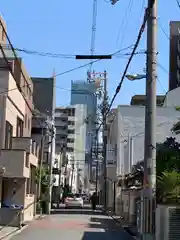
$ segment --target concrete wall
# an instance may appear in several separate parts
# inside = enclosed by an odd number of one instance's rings
[[[29,196],[26,196],[25,199],[24,204],[23,219],[25,222],[33,220],[34,216],[35,200],[35,196],[33,195]]]
[[[4,97],[1,97],[1,110],[0,108],[1,114],[1,134],[2,140],[1,138],[2,143],[2,147],[4,147],[5,127],[5,121],[9,121],[9,122],[13,127],[13,136],[16,136],[16,131],[17,117],[18,117],[23,120],[24,120],[25,112],[25,102],[20,92],[17,88],[17,87],[16,83],[11,74],[7,71],[0,71],[0,91],[7,91],[11,89],[15,89],[13,91],[9,91],[7,95],[4,95]]]
[[[179,97],[180,91],[180,87],[177,88],[176,88],[173,90],[169,91],[166,95],[166,97],[164,103],[164,107],[174,107],[178,106],[179,108],[180,104],[180,100]]]
[[[27,163],[26,158],[26,152],[22,150],[2,150],[0,158],[0,165],[4,167],[5,167],[6,171],[4,174],[5,177],[16,177],[16,178],[20,177],[24,177],[29,178],[29,158]],[[28,162],[28,166],[27,164]]]
[[[118,161],[117,166],[119,166],[117,170],[118,170],[118,174],[128,173],[130,169],[130,160],[134,165],[137,161],[142,161],[144,157],[144,122],[145,108],[142,106],[125,106],[123,105],[118,107],[118,116],[117,120],[120,126],[118,133],[118,153],[117,151],[118,157]],[[166,137],[172,135],[171,130],[173,126],[178,120],[180,116],[180,112],[176,111],[175,107],[157,107],[157,114],[156,121],[157,125],[156,132],[157,143],[161,143],[165,141]],[[130,142],[129,140],[131,137],[133,144],[133,151],[132,149],[133,155],[131,161],[129,155],[128,151]],[[177,140],[179,138],[177,135]]]

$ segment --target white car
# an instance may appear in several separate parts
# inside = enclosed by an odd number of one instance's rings
[[[69,208],[69,207],[73,208],[74,207],[78,207],[83,208],[84,203],[83,199],[80,194],[68,194],[68,195],[65,200],[65,208]]]

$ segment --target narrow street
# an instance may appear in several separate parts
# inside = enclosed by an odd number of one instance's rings
[[[104,215],[99,211],[93,213],[90,209],[76,210],[66,210],[62,209],[58,211],[54,211],[51,215],[44,218],[40,220],[37,220],[33,222],[24,230],[19,234],[11,238],[13,240],[22,240],[41,239],[46,240],[51,239],[56,240],[62,239],[66,240],[70,239],[77,240],[94,240],[98,239],[109,240],[129,240],[133,239],[122,229],[118,226],[115,223],[111,218]]]

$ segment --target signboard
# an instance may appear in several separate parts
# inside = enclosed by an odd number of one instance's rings
[[[107,157],[106,164],[109,165],[115,164],[116,160],[115,152],[115,148],[111,147],[113,146],[107,145],[107,155],[106,153]]]

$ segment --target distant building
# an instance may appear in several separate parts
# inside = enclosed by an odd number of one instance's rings
[[[55,112],[55,116],[56,138],[56,152],[57,154],[62,152],[63,150],[67,154],[72,156],[71,164],[74,164],[77,169],[81,172],[82,182],[83,180],[83,187],[84,185],[84,176],[88,174],[87,171],[85,175],[85,163],[86,141],[86,123],[87,109],[86,105],[80,104],[75,104],[77,105],[73,105],[65,107],[56,107]]]
[[[130,102],[131,105],[145,106],[146,102],[146,95],[134,95],[131,100],[131,104]],[[156,100],[157,106],[162,106],[164,102],[165,98],[165,96],[163,95],[157,95],[156,98],[157,98]]]
[[[92,166],[93,159],[94,161],[92,154],[92,149],[95,144],[96,133],[97,109],[97,98],[96,96],[97,86],[96,82],[91,82],[91,83],[84,81],[72,81],[71,84],[71,103],[72,105],[77,104],[85,104],[87,107],[86,129],[86,163],[88,163],[88,165],[90,176],[90,180],[92,176],[91,172]]]
[[[169,69],[169,90],[172,90],[180,86],[180,21],[171,21],[170,24],[170,50]]]
[[[33,94],[34,105],[35,109],[38,109],[41,113],[45,114],[53,119],[54,119],[54,115],[56,103],[56,80],[53,76],[49,78],[33,77],[32,78],[34,89],[34,96]]]
[[[57,80],[53,76],[49,78],[42,78],[38,77],[38,78],[33,77],[31,78],[33,83],[34,91],[33,98],[34,108],[35,108],[32,127],[32,137],[41,144],[42,142],[42,132],[44,136],[44,138],[43,161],[44,165],[49,166],[49,169],[53,171],[52,167],[53,168],[55,160],[55,126],[54,122],[55,106],[56,97],[55,95],[56,85],[55,81]],[[49,205],[50,205],[51,199],[51,194],[50,196],[49,195],[50,199]],[[53,178],[52,180],[51,187],[53,184]]]

